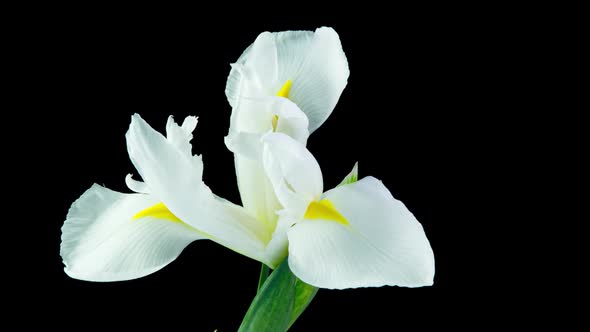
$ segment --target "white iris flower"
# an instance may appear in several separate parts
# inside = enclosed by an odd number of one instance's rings
[[[403,203],[395,199],[380,180],[370,177],[356,181],[356,167],[342,185],[323,193],[322,173],[316,160],[305,147],[309,135],[322,124],[333,110],[346,84],[349,70],[337,33],[328,27],[314,31],[293,31],[261,34],[232,67],[225,94],[233,108],[226,145],[235,155],[236,172],[243,207],[217,197],[202,180],[203,164],[201,157],[192,153],[191,138],[197,123],[197,117],[187,117],[179,127],[170,116],[166,128],[166,137],[154,130],[138,115],[134,115],[126,136],[129,156],[144,182],[127,177],[125,181],[134,194],[119,193],[94,184],[72,206],[62,229],[61,253],[67,274],[74,278],[95,281],[114,281],[138,278],[157,271],[175,259],[188,244],[198,239],[209,239],[274,268],[287,258],[290,269],[298,278],[312,286],[335,289],[389,285],[412,287],[432,285],[434,273],[434,256],[421,225]]]
[[[63,228],[61,252],[67,274],[74,278],[95,281],[112,281],[133,279],[155,272],[174,260],[190,242],[200,239],[209,239],[274,268],[288,255],[289,266],[297,277],[311,285],[324,288],[341,288],[395,285],[414,287],[433,284],[434,264],[432,251],[421,226],[402,203],[394,199],[380,181],[370,177],[323,192],[322,174],[316,161],[301,143],[282,133],[269,133],[262,138],[262,162],[276,196],[282,207],[275,229],[269,229],[265,223],[253,217],[243,208],[215,196],[202,180],[203,163],[200,156],[192,156],[190,141],[197,122],[196,117],[187,117],[180,127],[170,117],[167,126],[167,138],[158,133],[136,114],[127,133],[128,154],[144,182],[135,181],[128,175],[126,183],[136,194],[121,194],[95,184],[73,204]]]

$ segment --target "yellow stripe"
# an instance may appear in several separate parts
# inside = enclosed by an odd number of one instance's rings
[[[146,217],[151,217],[168,220],[173,222],[184,223],[169,210],[164,204],[165,203],[160,202],[139,212],[133,216],[133,219],[138,219]]]
[[[291,80],[287,80],[278,92],[277,95],[278,96],[280,97],[289,98],[289,95],[292,84],[292,82]]]
[[[276,132],[276,128],[278,123],[279,118],[278,115],[275,114],[272,119],[272,122],[273,132]]]
[[[330,220],[335,221],[344,225],[348,225],[348,221],[343,215],[339,213],[335,207],[332,202],[327,199],[324,199],[319,201],[314,201],[310,203],[304,216],[304,218],[309,219],[317,219]]]
[[[197,232],[210,239],[214,239],[216,238],[206,233],[199,230],[184,222],[172,213],[164,204],[165,203],[160,202],[139,212],[133,216],[133,220],[140,219],[146,217],[151,217],[165,220],[181,224],[189,229]]]

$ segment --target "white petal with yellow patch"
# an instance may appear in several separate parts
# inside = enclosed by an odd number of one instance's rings
[[[202,180],[203,165],[201,156],[191,154],[190,144],[183,144],[191,139],[187,132],[181,127],[176,126],[172,131],[168,130],[168,139],[152,128],[138,115],[134,115],[127,136],[128,151],[131,159],[152,194],[183,222],[208,235],[210,239],[242,254],[266,263],[265,252],[265,244],[270,240],[271,232],[261,223],[243,208],[228,201],[215,196]]]
[[[176,258],[189,243],[198,239],[210,239],[238,252],[272,266],[265,251],[265,246],[273,234],[243,208],[214,195],[202,181],[203,164],[200,156],[192,156],[190,140],[197,122],[195,117],[188,117],[180,127],[170,117],[167,126],[167,138],[155,131],[138,115],[134,115],[127,136],[128,149],[131,159],[145,182],[134,180],[128,175],[126,179],[128,186],[139,194],[122,194],[94,185],[73,204],[62,229],[61,254],[68,274],[75,278],[94,281],[112,281],[133,279],[155,272]]]
[[[293,101],[309,117],[309,131],[313,132],[325,121],[333,110],[347,82],[349,75],[348,63],[338,35],[333,28],[323,27],[312,31],[288,31],[271,33],[267,32],[261,33],[232,66],[226,85],[226,95],[231,106],[236,108],[242,98],[257,98],[279,94]]]
[[[90,281],[116,281],[133,279],[145,276],[159,270],[177,258],[184,248],[193,241],[207,238],[205,235],[170,215],[147,216],[142,218],[134,218],[138,213],[157,204],[158,200],[149,194],[125,194],[116,192],[95,184],[82,195],[71,207],[62,230],[61,256],[65,265],[65,272],[72,278]]]
[[[411,287],[427,286],[433,284],[434,270],[434,257],[429,242],[421,225],[403,203],[395,199],[381,181],[371,177],[337,187],[322,194],[321,171],[313,156],[300,144],[279,132],[264,136],[264,165],[271,182],[284,209],[280,212],[281,218],[288,218],[290,226],[285,229],[284,244],[288,243],[288,264],[296,276],[307,283],[317,287],[335,289],[392,285]]]

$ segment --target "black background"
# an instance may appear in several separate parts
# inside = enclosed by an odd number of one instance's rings
[[[29,70],[22,76],[36,91],[24,100],[27,107],[16,115],[22,121],[33,120],[34,165],[42,165],[32,175],[38,181],[32,190],[42,203],[29,211],[41,221],[23,260],[35,272],[17,277],[28,281],[21,298],[30,311],[45,307],[59,311],[50,322],[61,326],[78,319],[93,326],[116,327],[122,324],[187,326],[193,331],[235,331],[255,294],[260,264],[206,240],[191,244],[178,259],[157,273],[134,281],[110,283],[91,283],[71,279],[64,274],[59,251],[60,229],[70,204],[95,182],[125,193],[124,176],[135,172],[126,152],[125,134],[132,114],[138,113],[160,132],[170,114],[180,120],[189,115],[200,116],[193,143],[193,153],[203,154],[205,183],[217,194],[239,204],[232,154],[226,148],[222,139],[227,133],[231,110],[223,91],[230,66],[261,31],[308,30],[331,25],[339,34],[351,68],[349,82],[331,117],[309,138],[308,147],[322,166],[325,188],[333,188],[358,160],[360,176],[371,175],[383,180],[395,197],[403,201],[422,223],[436,256],[435,286],[416,289],[392,287],[320,291],[292,331],[327,331],[352,330],[380,331],[438,326],[463,327],[491,324],[508,313],[506,307],[488,308],[498,294],[488,275],[496,272],[500,282],[506,270],[495,270],[496,264],[477,243],[486,237],[487,230],[502,227],[503,220],[488,221],[488,211],[479,210],[477,189],[495,181],[493,169],[503,167],[486,152],[502,137],[496,125],[511,116],[499,111],[508,90],[497,82],[505,75],[506,58],[515,55],[509,44],[520,38],[503,39],[505,22],[476,10],[467,17],[449,8],[402,9],[390,12],[375,7],[370,13],[359,12],[354,15],[287,14],[251,16],[235,8],[232,15],[214,15],[205,11],[159,12],[157,8],[126,11],[84,8],[71,15],[52,8],[51,15],[44,15],[31,29],[23,57]]]

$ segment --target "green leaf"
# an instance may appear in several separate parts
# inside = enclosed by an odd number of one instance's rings
[[[245,316],[239,329],[239,332],[281,332],[286,331],[296,320],[307,307],[317,292],[318,289],[299,280],[290,270],[286,259],[270,276],[259,291],[253,301]]]
[[[289,329],[304,311],[315,296],[319,289],[304,282],[297,278],[296,284],[295,297],[295,301],[293,310],[291,314],[291,320],[289,324]]]
[[[343,180],[338,186],[340,186],[353,183],[358,181],[358,162],[356,162],[352,170],[351,171]]]
[[[257,291],[260,291],[263,285],[267,279],[269,274],[269,268],[266,264],[262,263],[261,270],[259,278],[258,286]]]

